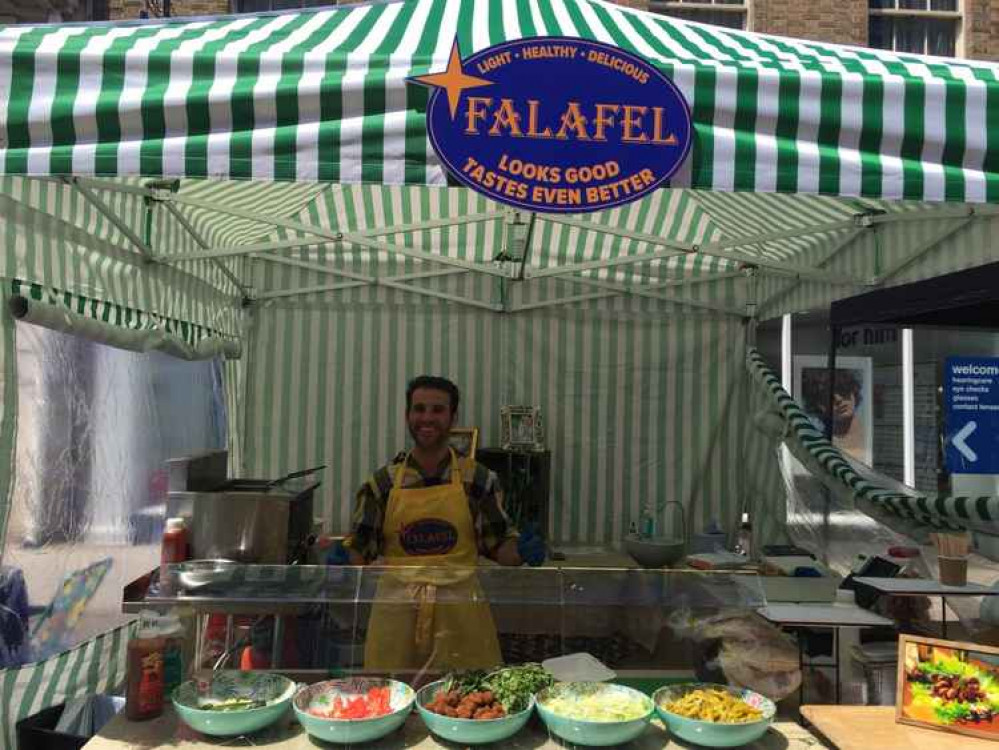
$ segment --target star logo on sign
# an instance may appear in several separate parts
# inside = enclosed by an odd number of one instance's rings
[[[457,39],[456,38],[451,49],[447,68],[444,72],[412,77],[412,82],[446,91],[452,120],[455,119],[462,92],[468,89],[492,85],[492,81],[466,74],[462,66],[462,60]]]

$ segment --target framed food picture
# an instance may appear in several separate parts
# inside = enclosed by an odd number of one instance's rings
[[[999,738],[999,649],[982,645],[903,635],[899,639],[898,687],[896,702],[896,721],[903,723],[995,740]]]
[[[502,406],[501,411],[501,447],[506,450],[516,450],[539,451],[544,450],[544,432],[540,409],[532,406]]]

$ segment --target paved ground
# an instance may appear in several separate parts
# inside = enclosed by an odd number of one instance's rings
[[[113,558],[113,566],[95,596],[88,605],[78,627],[77,640],[81,641],[133,618],[121,613],[122,592],[125,585],[155,567],[159,559],[159,548],[151,545],[135,546],[54,545],[36,549],[26,549],[10,544],[5,555],[5,564],[19,566],[23,571],[28,584],[30,604],[45,605],[50,601],[66,575],[109,556]]]

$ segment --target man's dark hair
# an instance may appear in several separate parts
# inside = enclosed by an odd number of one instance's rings
[[[421,375],[412,379],[407,385],[406,396],[406,409],[407,413],[411,409],[413,392],[421,388],[442,391],[448,394],[450,403],[451,412],[453,415],[457,411],[460,399],[460,395],[459,390],[455,384],[449,380],[445,378],[437,376]]]

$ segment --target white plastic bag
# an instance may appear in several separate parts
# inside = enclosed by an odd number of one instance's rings
[[[773,625],[765,621],[754,612],[734,611],[703,617],[694,616],[689,611],[677,613],[670,621],[674,633],[680,637],[702,645],[717,644],[717,655],[702,667],[719,667],[731,685],[756,691],[776,702],[794,692],[800,684],[801,676],[796,643]]]

